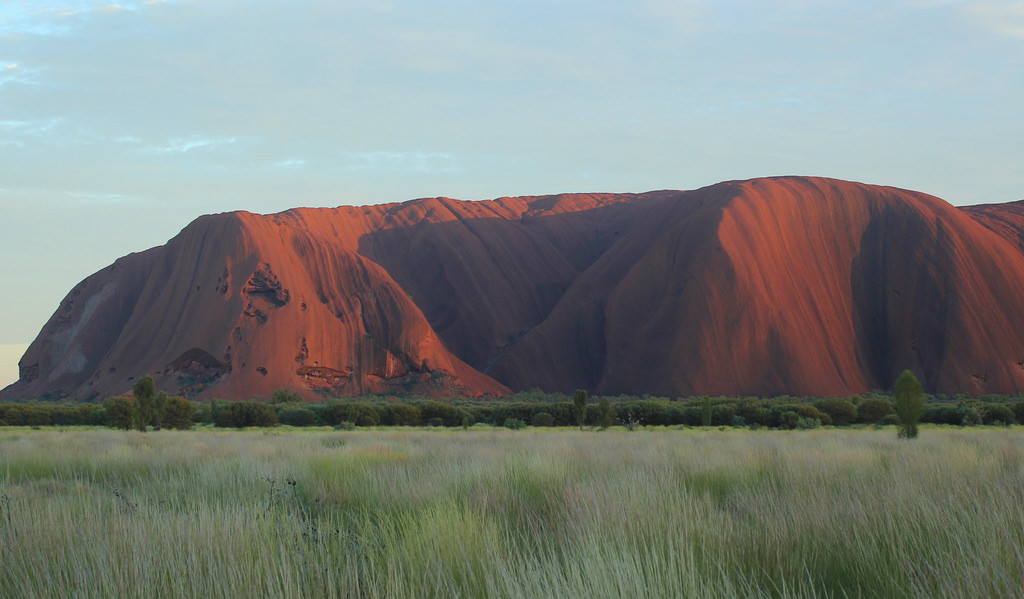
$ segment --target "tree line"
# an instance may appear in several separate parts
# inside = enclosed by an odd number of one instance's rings
[[[967,426],[1024,424],[1024,398],[999,396],[972,398],[965,396],[925,396],[915,380],[897,385],[893,395],[878,393],[841,398],[755,397],[707,397],[674,399],[648,396],[590,396],[582,389],[573,395],[528,391],[496,399],[438,399],[374,396],[307,402],[294,390],[283,389],[275,392],[269,401],[212,401],[195,402],[158,391],[148,375],[135,383],[132,394],[108,398],[101,404],[56,405],[41,403],[0,403],[0,426],[93,425],[135,430],[186,429],[201,423],[223,428],[266,427],[285,425],[298,427],[323,426],[346,428],[374,426],[419,426],[462,427],[480,423],[511,428],[566,426],[605,428],[616,424],[632,428],[646,426],[740,427],[790,429],[863,424],[882,425],[907,423],[915,412],[914,428],[901,429],[901,436],[916,436],[916,422]],[[897,412],[901,389],[916,399],[902,418]]]

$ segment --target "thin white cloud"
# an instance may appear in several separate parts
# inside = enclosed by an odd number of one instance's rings
[[[51,210],[57,207],[64,207],[69,208],[76,205],[114,205],[137,204],[151,202],[151,198],[137,195],[86,189],[66,189],[35,187],[2,187],[0,191],[0,207],[13,208],[24,207],[28,202],[37,206],[45,206]]]
[[[38,83],[39,69],[26,68],[17,62],[0,60],[0,87],[5,85],[14,83],[26,85],[32,85]]]
[[[130,2],[126,3],[114,3],[91,0],[67,1],[40,6],[38,2],[16,0],[3,3],[3,12],[0,16],[0,35],[33,36],[64,36],[74,31],[81,21],[96,13],[139,12],[147,3]]]
[[[141,197],[132,195],[106,192],[84,191],[67,191],[63,194],[72,199],[81,203],[101,204],[124,203],[134,203],[147,201]]]
[[[170,140],[167,144],[149,149],[152,153],[163,154],[183,154],[191,152],[198,149],[208,149],[219,146],[228,146],[237,143],[238,139],[233,137],[229,138],[213,138],[194,137],[190,138],[179,138]]]
[[[456,172],[461,169],[455,157],[446,153],[372,151],[359,153],[350,153],[348,157],[350,161],[346,168],[350,171],[380,171],[403,172],[435,173]]]
[[[993,0],[989,1],[967,3],[966,10],[972,15],[983,23],[994,32],[1006,36],[1024,39],[1024,3],[1019,0]]]
[[[274,164],[275,167],[283,169],[300,169],[306,167],[307,161],[303,159],[292,158],[281,161]]]
[[[138,137],[129,135],[117,135],[115,136],[111,136],[107,138],[110,141],[118,143],[131,144],[137,144],[142,143],[142,139]]]
[[[63,122],[63,118],[20,120],[14,119],[4,120],[0,120],[0,133],[2,133],[5,141],[12,142],[23,140],[25,138],[37,138],[49,135]]]

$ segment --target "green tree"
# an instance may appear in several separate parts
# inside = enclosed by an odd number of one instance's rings
[[[134,406],[134,423],[137,430],[144,432],[147,430],[147,425],[151,422],[155,408],[155,401],[156,389],[155,382],[151,376],[147,375],[137,381],[133,386],[133,394],[135,399]]]
[[[582,431],[586,417],[587,413],[588,391],[581,389],[575,390],[574,401],[574,410],[577,421]]]
[[[134,403],[133,399],[125,396],[116,396],[105,399],[104,403],[104,413],[108,425],[125,430],[132,428],[134,420]]]
[[[599,413],[599,422],[601,430],[606,430],[615,423],[615,414],[611,407],[610,402],[607,397],[603,396],[600,401],[598,409]]]
[[[299,392],[290,388],[283,388],[273,391],[270,404],[280,404],[302,402],[303,398]]]
[[[161,419],[162,426],[166,428],[180,430],[188,430],[194,425],[193,418],[196,407],[191,401],[179,396],[167,396],[163,405]]]
[[[159,430],[162,428],[167,402],[169,397],[168,394],[162,391],[157,391],[155,398],[153,414],[152,415],[152,424],[155,430]]]
[[[911,371],[905,370],[896,381],[893,394],[893,400],[895,411],[899,418],[898,437],[911,439],[918,437],[918,423],[924,411],[923,389],[921,384]]]
[[[713,408],[711,398],[706,396],[702,398],[701,413],[701,426],[708,427],[712,425]]]

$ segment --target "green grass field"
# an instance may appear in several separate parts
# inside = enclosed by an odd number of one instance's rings
[[[716,597],[1016,597],[1024,588],[1024,433],[1021,428],[925,429],[917,441],[898,441],[894,429],[821,429],[813,431],[665,430],[582,432],[575,430],[512,431],[477,427],[469,431],[394,429],[359,431],[128,432],[8,429],[0,431],[0,597]]]

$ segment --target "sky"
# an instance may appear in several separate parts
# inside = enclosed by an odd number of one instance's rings
[[[237,210],[271,213],[294,207],[374,204],[437,196],[471,199],[570,192],[639,192],[657,189],[693,189],[725,180],[781,175],[816,175],[914,189],[963,205],[1024,200],[1024,1],[1020,0],[640,0],[374,0],[177,0],[122,2],[0,0],[0,348],[0,387],[17,379],[17,360],[73,286],[123,255],[163,244],[201,214]]]

